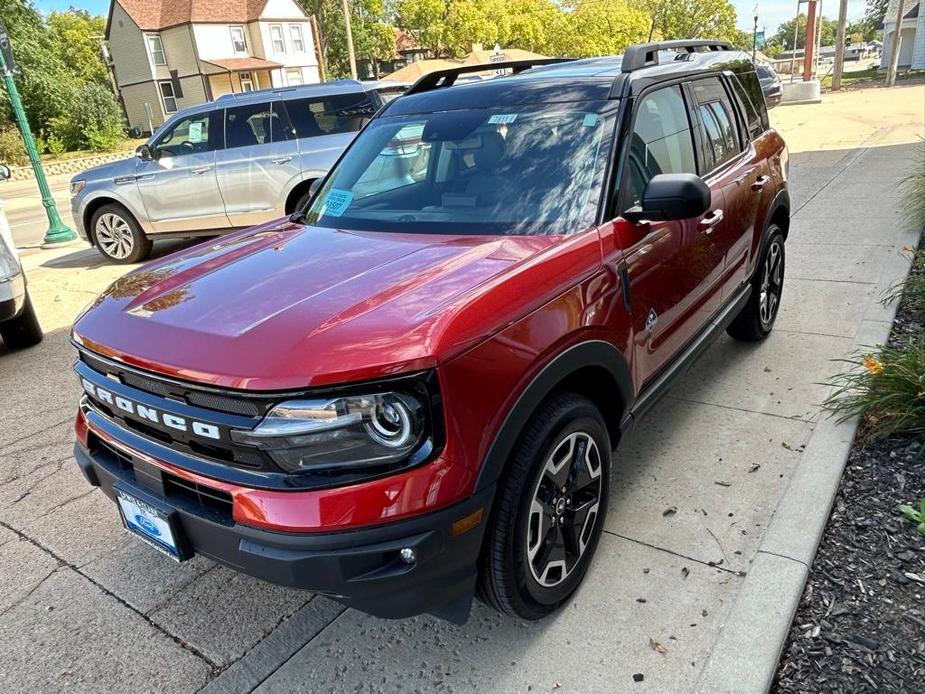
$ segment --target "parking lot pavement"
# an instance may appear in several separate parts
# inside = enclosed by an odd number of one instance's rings
[[[796,211],[787,245],[788,269],[779,324],[767,341],[751,346],[721,338],[623,444],[615,461],[611,510],[595,563],[576,598],[558,614],[534,625],[502,617],[477,604],[468,625],[457,627],[426,616],[397,622],[378,620],[309,593],[276,587],[235,574],[200,558],[177,566],[124,534],[113,505],[83,480],[71,458],[73,412],[79,393],[67,331],[77,312],[126,268],[103,264],[90,248],[71,248],[31,253],[23,258],[47,337],[39,347],[13,354],[0,349],[0,613],[0,691],[213,691],[479,691],[692,691],[749,572],[762,557],[761,541],[819,419],[825,379],[839,367],[832,361],[851,349],[863,321],[885,319],[877,296],[905,267],[897,249],[914,237],[900,222],[897,182],[904,174],[909,146],[923,126],[921,115],[895,124],[868,114],[856,119],[841,99],[835,101],[826,126],[836,132],[843,118],[858,132],[855,145],[819,151],[803,132],[818,127],[795,110],[779,109],[775,119],[790,123],[791,173]],[[924,103],[921,91],[904,93]]]

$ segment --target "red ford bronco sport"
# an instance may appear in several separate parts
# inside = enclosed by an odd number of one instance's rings
[[[741,340],[760,340],[772,329],[781,297],[789,208],[786,147],[769,122],[754,66],[746,55],[714,40],[632,46],[622,57],[493,65],[514,74],[479,82],[456,83],[458,76],[487,66],[464,66],[427,75],[372,119],[318,188],[309,206],[291,218],[252,228],[153,262],[117,280],[75,323],[76,370],[84,391],[76,423],[76,458],[87,479],[115,500],[126,528],[175,561],[198,554],[268,581],[306,588],[375,615],[398,618],[428,612],[459,623],[467,618],[474,592],[502,612],[536,620],[561,606],[578,587],[592,559],[607,514],[612,448],[722,329]]]

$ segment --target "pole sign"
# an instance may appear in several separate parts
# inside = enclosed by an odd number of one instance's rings
[[[15,68],[15,62],[13,56],[11,42],[8,33],[4,24],[0,20],[0,52],[2,52],[3,60],[5,68],[5,74],[12,74]]]
[[[755,40],[756,44],[759,49],[763,49],[765,46],[765,31],[757,31],[756,33]]]

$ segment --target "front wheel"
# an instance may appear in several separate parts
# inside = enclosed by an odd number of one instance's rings
[[[152,247],[152,242],[143,232],[134,218],[125,208],[117,204],[107,204],[99,208],[93,215],[91,221],[91,231],[94,243],[100,253],[109,260],[121,264],[138,263],[149,255]]]
[[[758,261],[758,265],[752,281],[752,291],[748,301],[726,330],[732,338],[743,341],[758,341],[763,339],[771,332],[778,313],[783,288],[785,267],[785,251],[783,231],[773,223],[768,230],[767,239]]]
[[[479,597],[501,612],[530,620],[542,618],[558,608],[569,599],[582,581],[596,549],[606,515],[610,476],[610,441],[601,414],[592,402],[581,396],[565,393],[552,398],[534,414],[516,446],[510,466],[501,482],[494,510],[488,526],[480,564]]]

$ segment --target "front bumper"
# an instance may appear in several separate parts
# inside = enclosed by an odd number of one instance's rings
[[[0,322],[15,318],[21,311],[25,302],[26,291],[25,284],[25,279],[23,274],[19,274],[9,278],[0,278]]]
[[[193,552],[242,572],[275,583],[311,590],[373,615],[386,618],[402,618],[428,612],[457,623],[467,620],[476,578],[476,564],[494,490],[493,486],[455,505],[431,513],[373,527],[337,532],[290,533],[268,530],[239,524],[222,508],[220,490],[193,483],[186,487],[179,485],[169,466],[163,467],[133,455],[133,451],[79,431],[74,455],[86,479],[115,501],[114,484],[131,493],[155,498],[176,513],[186,542]],[[411,565],[403,561],[400,554],[405,547],[414,551],[415,561]],[[307,492],[291,492],[294,498]],[[470,523],[475,516],[481,520],[476,524]]]

